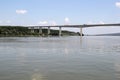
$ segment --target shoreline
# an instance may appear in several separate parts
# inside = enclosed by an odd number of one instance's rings
[[[48,30],[46,29],[42,29],[42,34],[39,33],[39,29],[34,29],[34,32],[30,31],[32,30],[27,28],[28,27],[16,26],[0,26],[0,37],[40,37],[55,36],[59,36],[59,30],[50,29],[50,33],[48,36]],[[74,32],[70,31],[62,30],[62,32],[61,36],[78,36],[81,34],[78,32]]]

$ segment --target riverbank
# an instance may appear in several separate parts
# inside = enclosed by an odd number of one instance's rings
[[[34,32],[30,31],[32,30],[27,28],[28,27],[16,26],[0,26],[0,37],[11,37],[12,35],[12,37],[16,36],[21,37],[26,36],[24,37],[35,36],[48,36],[48,35],[47,32],[48,34],[47,29],[42,29],[42,34],[39,33],[39,29],[34,29]],[[80,34],[75,32],[67,31],[63,30],[62,32],[62,36],[79,36]],[[50,33],[49,36],[59,36],[59,30],[56,30],[50,29]]]

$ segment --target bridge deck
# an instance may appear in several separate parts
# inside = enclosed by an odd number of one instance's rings
[[[120,23],[116,24],[89,24],[77,25],[60,25],[48,26],[26,26],[29,27],[66,27],[71,28],[69,27],[74,28],[82,28],[93,27],[97,27],[110,26],[120,26]]]

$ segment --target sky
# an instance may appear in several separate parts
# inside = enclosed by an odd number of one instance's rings
[[[71,25],[69,24],[74,25],[91,24],[95,24],[120,23],[120,0],[0,0],[0,25],[22,25],[24,26],[33,25]],[[120,32],[120,27],[99,27],[95,28],[89,28],[83,29],[83,32],[86,34],[97,34],[112,33],[116,33]],[[81,30],[79,29],[65,28],[63,29],[68,30],[78,32]]]

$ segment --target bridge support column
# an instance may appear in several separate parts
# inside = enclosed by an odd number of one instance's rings
[[[42,27],[39,27],[39,34],[42,34]]]
[[[50,35],[50,27],[48,27],[48,35]]]
[[[82,38],[83,35],[82,26],[80,29],[80,35]]]
[[[62,32],[61,28],[63,27],[59,27],[59,36],[61,36]]]
[[[31,33],[34,33],[34,27],[31,27]]]

